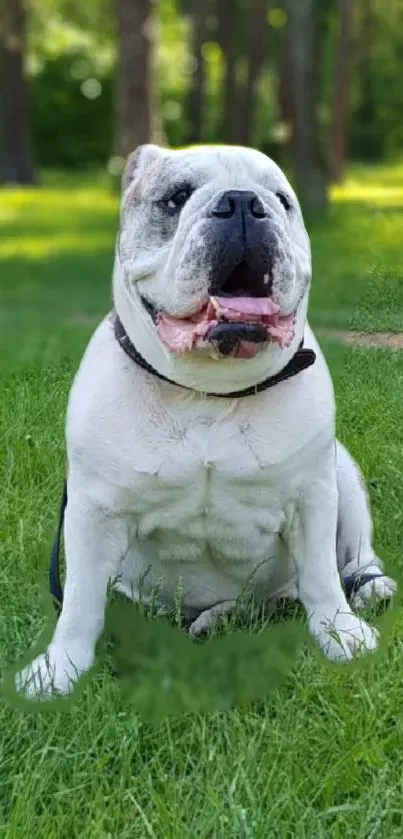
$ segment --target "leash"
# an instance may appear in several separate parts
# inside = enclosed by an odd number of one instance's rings
[[[343,586],[345,591],[346,597],[349,601],[353,595],[357,593],[360,588],[367,583],[375,580],[380,577],[385,576],[381,573],[376,573],[372,574],[364,573],[360,575],[349,575],[342,580]]]
[[[225,394],[205,394],[210,397],[233,398],[247,397],[266,390],[281,382],[285,381],[311,366],[316,360],[315,352],[311,349],[303,347],[303,339],[296,353],[284,369],[277,374],[264,380],[255,386],[236,392]],[[49,570],[49,587],[57,613],[60,613],[63,602],[63,590],[60,580],[60,555],[61,539],[67,501],[67,482],[65,479],[59,513],[58,524],[51,552]],[[130,359],[147,372],[168,383],[189,389],[165,377],[156,370],[142,357],[129,338],[117,314],[115,314],[114,323],[115,336],[122,349]],[[364,584],[372,581],[383,574],[362,574],[357,576],[351,574],[342,581],[348,599]]]
[[[65,480],[63,488],[62,500],[60,506],[58,524],[51,552],[49,570],[49,587],[55,608],[58,613],[61,611],[63,600],[63,591],[60,580],[60,547],[62,531],[64,522],[65,512],[67,504],[67,480]]]

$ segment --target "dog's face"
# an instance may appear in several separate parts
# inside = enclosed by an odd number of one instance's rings
[[[298,201],[286,177],[275,163],[260,152],[245,148],[221,146],[196,147],[172,152],[149,145],[140,148],[129,159],[123,180],[120,232],[118,244],[120,260],[129,284],[137,284],[137,289],[161,339],[172,352],[179,354],[189,350],[208,352],[218,356],[251,357],[271,341],[284,348],[291,343],[300,311],[304,320],[311,275],[310,246]]]

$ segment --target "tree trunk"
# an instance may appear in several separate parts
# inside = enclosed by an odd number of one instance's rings
[[[281,120],[287,123],[293,123],[294,119],[293,104],[293,97],[291,87],[291,79],[292,73],[291,69],[292,53],[290,34],[290,29],[287,22],[282,34],[281,51],[281,60],[279,86],[279,101]]]
[[[239,95],[237,79],[237,12],[235,0],[218,0],[219,30],[218,39],[225,58],[225,69],[222,110],[223,112],[222,129],[221,133],[223,142],[228,143],[235,143],[239,142],[238,131],[238,112]]]
[[[242,114],[242,119],[240,123],[240,141],[245,145],[251,145],[253,141],[256,106],[256,98],[257,86],[266,61],[268,42],[268,23],[267,19],[268,9],[268,0],[253,0],[250,9],[248,19],[249,24],[248,41],[248,66]]]
[[[118,47],[117,78],[117,136],[116,141],[117,153],[126,158],[139,145],[153,141],[155,134],[154,90],[153,80],[154,74],[153,52],[155,35],[155,21],[153,12],[154,0],[116,0]]]
[[[334,106],[331,151],[331,174],[334,181],[341,181],[345,173],[348,149],[348,124],[350,69],[351,61],[351,0],[338,0],[340,29],[336,49],[335,87],[334,94]]]
[[[363,7],[362,36],[362,59],[361,63],[362,79],[362,88],[364,107],[364,111],[367,105],[369,114],[371,117],[373,113],[372,107],[373,105],[372,74],[372,52],[373,30],[373,13],[371,0],[365,0]]]
[[[1,146],[0,179],[3,183],[28,185],[36,182],[32,148],[28,85],[25,73],[26,15],[24,0],[0,0],[0,66],[2,141]]]
[[[290,80],[292,93],[294,118],[293,131],[293,155],[297,189],[303,206],[310,212],[323,212],[327,204],[326,183],[324,169],[321,159],[317,113],[318,80],[317,73],[318,38],[318,18],[319,0],[287,0],[286,5],[288,16],[289,35],[293,58],[290,69]]]
[[[361,101],[360,106],[357,110],[362,123],[369,126],[374,122],[375,116],[374,97],[372,72],[372,57],[374,20],[373,19],[373,10],[371,0],[366,0],[362,5],[362,13],[358,71],[361,79]]]
[[[279,83],[279,108],[281,121],[287,128],[288,133],[283,147],[287,162],[293,155],[293,127],[295,123],[295,117],[293,103],[293,94],[291,82],[292,76],[291,63],[293,58],[293,54],[291,46],[290,30],[287,22],[282,33],[281,44],[280,72]]]
[[[204,134],[204,102],[206,77],[205,70],[205,62],[203,56],[203,46],[208,37],[207,21],[208,5],[207,0],[192,0],[192,7],[190,11],[192,22],[193,35],[192,42],[192,54],[195,61],[195,71],[192,78],[192,85],[189,93],[187,107],[187,112],[189,124],[189,143],[195,143],[202,142]]]

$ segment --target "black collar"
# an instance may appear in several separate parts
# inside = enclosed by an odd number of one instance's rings
[[[315,352],[311,349],[307,348],[303,348],[303,339],[297,351],[285,367],[276,374],[255,385],[240,391],[228,393],[208,393],[205,395],[211,397],[234,398],[247,397],[268,389],[279,383],[288,379],[311,366],[315,362],[316,358]],[[190,389],[171,380],[160,373],[155,369],[144,359],[131,341],[118,315],[114,312],[113,319],[115,336],[121,347],[130,359],[147,372],[166,382],[186,389]]]

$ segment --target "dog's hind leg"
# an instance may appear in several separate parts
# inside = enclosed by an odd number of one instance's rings
[[[197,638],[209,633],[213,631],[218,625],[220,620],[234,612],[238,603],[234,600],[230,600],[228,601],[224,601],[214,605],[214,606],[201,612],[195,620],[193,620],[188,629],[188,633],[190,637]]]
[[[338,516],[337,539],[337,558],[339,570],[343,580],[353,579],[364,575],[373,575],[373,578],[356,587],[352,597],[352,605],[357,608],[363,607],[373,600],[388,600],[395,594],[397,587],[395,581],[384,574],[383,565],[375,553],[372,544],[372,522],[369,499],[364,479],[358,466],[343,445],[337,441],[336,456],[337,460]]]

